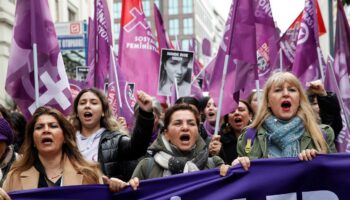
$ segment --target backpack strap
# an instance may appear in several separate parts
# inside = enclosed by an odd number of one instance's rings
[[[245,147],[245,151],[248,155],[250,153],[252,146],[253,145],[256,134],[256,130],[253,128],[247,128],[247,131],[246,136],[247,142]]]

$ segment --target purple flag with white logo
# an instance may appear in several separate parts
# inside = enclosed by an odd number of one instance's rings
[[[91,87],[95,87],[100,89],[104,89],[104,85],[108,80],[108,74],[110,62],[110,48],[113,44],[112,37],[111,25],[110,16],[106,0],[95,0],[95,11],[94,22],[95,32],[93,35],[95,43],[94,63],[90,67],[89,74],[88,72],[87,79],[88,85]]]
[[[37,44],[38,77],[39,81],[39,97],[38,101],[40,106],[44,105],[53,107],[61,111],[66,115],[70,113],[72,105],[72,97],[70,92],[68,80],[59,46],[55,29],[50,13],[48,2],[45,0],[40,1],[34,0],[18,0],[16,3],[16,10],[14,27],[12,40],[5,88],[7,92],[13,99],[27,118],[31,117],[32,113],[36,110],[35,99],[34,72],[33,51],[33,43]]]
[[[122,6],[121,29],[119,43],[119,54],[118,58],[121,69],[125,76],[126,81],[135,83],[136,90],[142,90],[153,96],[157,96],[159,68],[159,63],[160,59],[157,46],[146,18],[142,8],[142,4],[140,0],[122,0]],[[163,98],[157,98],[164,103]]]
[[[342,2],[338,0],[337,13],[336,29],[335,40],[335,46],[334,71],[335,80],[332,82],[338,84],[338,88],[334,87],[335,84],[332,85],[328,84],[328,86],[333,86],[332,91],[337,92],[338,99],[340,103],[342,109],[343,119],[343,129],[340,133],[337,139],[337,146],[339,151],[344,152],[350,152],[349,142],[350,140],[349,130],[348,130],[350,118],[350,84],[349,80],[350,62],[350,30],[349,26],[342,4]]]
[[[229,57],[225,82],[221,114],[222,116],[232,111],[236,107],[239,97],[239,90],[244,89],[247,83],[254,81],[258,78],[256,67],[256,44],[254,8],[254,0],[236,0],[232,6],[226,23],[224,35],[214,62],[214,67],[210,78],[209,91],[210,95],[218,106],[221,84],[223,75],[223,71],[225,56],[229,54]]]
[[[304,85],[308,82],[319,79],[321,76],[319,68],[318,56],[317,49],[319,47],[318,32],[318,27],[316,11],[316,4],[315,0],[306,0],[301,23],[298,35],[297,45],[295,55],[295,59],[293,64],[292,71],[300,80]]]
[[[263,1],[259,0],[255,0],[255,19],[256,31],[257,53],[257,64],[258,70],[259,80],[261,87],[262,87],[273,71],[277,69],[275,65],[278,52],[278,47],[277,42],[278,44],[279,37],[278,33],[276,29],[269,0],[265,0]]]

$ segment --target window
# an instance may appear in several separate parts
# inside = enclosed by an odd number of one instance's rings
[[[172,19],[170,20],[169,21],[169,35],[178,35],[179,33],[179,20],[177,19]]]
[[[159,9],[160,9],[160,1],[158,0],[154,0],[155,5],[156,4]]]
[[[146,17],[149,17],[151,14],[150,0],[143,0],[142,2],[143,6],[143,10]]]
[[[120,31],[120,23],[115,23],[113,26],[114,39],[120,40],[119,39]]]
[[[72,10],[68,8],[68,21],[76,21],[76,12],[75,12]]]
[[[193,22],[192,18],[185,18],[183,21],[183,32],[185,35],[189,35],[193,34]]]
[[[186,14],[194,12],[192,11],[193,7],[192,0],[183,0],[183,13]]]
[[[113,6],[113,18],[116,19],[120,19],[121,17],[121,11],[122,7],[121,2],[116,2],[118,3],[114,3]]]
[[[182,40],[182,44],[181,47],[182,45],[182,50],[189,50],[189,48],[190,40],[186,39],[184,40]]]
[[[174,15],[178,14],[178,0],[169,0],[168,3],[168,11],[169,15]]]

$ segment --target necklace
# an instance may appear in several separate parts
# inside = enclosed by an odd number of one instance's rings
[[[63,171],[60,172],[60,173],[54,176],[50,177],[50,180],[54,180],[63,175]]]

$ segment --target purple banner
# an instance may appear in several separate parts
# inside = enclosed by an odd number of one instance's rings
[[[141,181],[138,190],[134,191],[129,187],[118,193],[110,194],[107,187],[103,185],[70,186],[49,188],[14,192],[10,193],[11,199],[98,199],[102,200],[107,199],[141,199],[145,200],[150,199],[162,199],[166,200],[173,199],[244,200],[264,200],[268,199],[272,200],[295,200],[299,199],[306,200],[332,200],[347,199],[350,195],[350,190],[348,189],[350,182],[349,178],[350,174],[349,168],[350,158],[350,154],[334,154],[330,155],[318,155],[313,161],[300,161],[296,158],[274,159],[261,159],[252,161],[249,171],[244,171],[240,166],[236,166],[229,169],[227,176],[221,177],[218,169],[213,169],[161,178],[150,179],[145,181]]]
[[[48,2],[45,0],[40,1],[34,0],[18,0],[16,3],[16,10],[14,28],[9,60],[6,83],[5,89],[19,107],[22,113],[29,119],[36,108],[35,101],[34,67],[33,54],[33,43],[37,44],[38,79],[39,81],[39,96],[38,101],[40,106],[44,105],[53,107],[61,111],[66,115],[70,113],[72,105],[72,97],[70,92],[68,80],[59,46],[55,29],[50,13]]]

